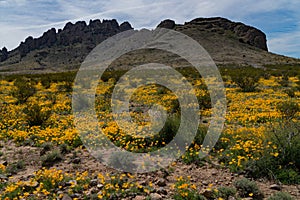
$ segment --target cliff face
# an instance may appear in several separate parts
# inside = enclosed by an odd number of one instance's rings
[[[35,39],[31,36],[27,38],[24,42],[21,42],[20,46],[16,49],[19,53],[21,58],[25,56],[30,52],[37,49],[42,49],[47,47],[58,46],[69,46],[76,45],[77,43],[85,45],[89,48],[92,49],[94,46],[107,38],[120,32],[132,29],[131,25],[127,22],[123,22],[120,26],[117,21],[113,19],[114,20],[103,20],[103,23],[99,20],[90,20],[88,25],[83,21],[79,21],[74,24],[70,23],[72,22],[67,23],[63,29],[59,29],[57,33],[55,28],[53,28],[44,33],[41,37]]]
[[[219,17],[214,17],[216,18],[197,18],[189,22],[187,22],[182,26],[186,28],[195,26],[199,29],[201,29],[210,32],[216,32],[221,34],[225,34],[231,33],[233,37],[236,37],[241,43],[245,43],[263,50],[268,51],[267,44],[266,35],[261,31],[253,27],[244,24],[239,22],[233,22],[227,19]],[[167,28],[171,29],[175,28],[175,22],[171,20],[168,19],[161,22],[158,26],[159,27]]]

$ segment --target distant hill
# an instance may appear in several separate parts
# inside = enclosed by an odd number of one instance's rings
[[[87,55],[94,47],[104,40],[118,33],[133,29],[130,23],[126,22],[119,24],[115,19],[102,21],[98,20],[91,20],[87,25],[85,21],[80,21],[73,24],[70,22],[66,24],[64,28],[57,31],[53,28],[47,31],[40,38],[34,38],[30,36],[15,49],[8,51],[5,47],[0,52],[0,74],[15,73],[35,73],[54,72],[72,70],[76,70]],[[214,18],[198,18],[183,24],[177,24],[172,20],[168,19],[159,23],[158,27],[173,29],[183,33],[191,37],[200,43],[208,52],[218,65],[226,65],[230,64],[241,65],[250,65],[258,67],[268,64],[285,64],[300,63],[300,60],[270,53],[267,46],[266,35],[261,31],[255,28],[239,22],[233,22],[224,18],[216,17]],[[140,51],[142,52],[130,53],[114,63],[114,67],[121,67],[125,68],[133,63],[136,64],[154,60],[158,62],[166,58],[167,53],[162,52],[158,54]],[[176,67],[182,65],[175,59],[169,59],[170,65]],[[140,54],[149,54],[150,56],[143,56]]]

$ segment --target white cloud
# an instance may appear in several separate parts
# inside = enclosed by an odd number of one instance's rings
[[[271,50],[275,53],[279,53],[292,56],[299,58],[300,58],[299,49],[300,51],[300,30],[296,31],[293,31],[295,32],[281,34],[276,37],[273,38],[268,41],[268,45]]]

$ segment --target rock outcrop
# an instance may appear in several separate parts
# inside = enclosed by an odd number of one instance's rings
[[[227,30],[227,32],[231,32],[233,37],[236,37],[240,42],[250,44],[248,45],[254,46],[263,50],[268,51],[267,44],[266,35],[261,31],[260,30],[250,26],[244,24],[239,22],[233,22],[227,19],[219,17],[214,17],[216,18],[198,18],[186,23],[185,24],[185,25],[189,25],[202,26],[203,28],[213,32],[218,32],[218,31],[225,34]]]
[[[19,53],[21,58],[27,55],[31,51],[38,49],[42,49],[47,47],[51,47],[57,45],[70,46],[79,43],[89,46],[94,47],[94,46],[107,38],[120,32],[132,29],[131,25],[127,22],[125,22],[120,25],[118,23],[115,19],[111,20],[103,20],[103,23],[99,20],[90,20],[88,26],[85,21],[79,21],[74,24],[69,21],[62,30],[60,28],[57,33],[55,28],[53,28],[44,33],[41,37],[35,39],[30,36],[23,42],[21,42],[20,46],[16,49]],[[1,61],[7,59],[7,57],[1,57]]]
[[[156,27],[162,28],[173,29],[174,28],[176,24],[175,25],[175,21],[168,19],[165,20],[160,22],[160,24]]]
[[[7,59],[8,57],[8,52],[6,47],[3,47],[1,51],[0,49],[0,62],[1,62]]]

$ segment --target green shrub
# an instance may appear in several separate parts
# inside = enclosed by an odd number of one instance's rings
[[[241,70],[236,71],[236,74],[232,74],[231,77],[232,81],[236,83],[241,89],[244,92],[254,92],[258,86],[259,85],[258,82],[261,76],[260,74],[255,71],[252,72],[252,71],[240,69]]]
[[[62,160],[63,158],[59,150],[54,150],[50,152],[41,157],[42,165],[44,167],[50,167],[54,165],[56,163]]]
[[[16,98],[17,98],[17,103],[22,104],[26,102],[29,97],[33,96],[36,92],[35,83],[29,79],[21,78],[20,78],[16,80],[15,79],[14,86],[16,86],[16,90],[12,92],[12,96]]]
[[[14,174],[18,174],[17,173],[25,168],[25,164],[23,160],[18,160],[20,161],[17,161],[8,165],[8,167],[6,169],[6,173]]]
[[[122,169],[131,169],[135,167],[135,164],[132,162],[134,161],[132,157],[128,156],[128,154],[120,152],[121,153],[115,152],[117,153],[113,153],[110,157],[108,163],[115,168]]]
[[[290,194],[283,192],[278,192],[276,193],[267,199],[268,200],[294,200],[294,199]]]
[[[60,144],[59,147],[60,152],[63,154],[69,153],[71,150],[71,148],[68,144],[64,143],[62,144]]]
[[[300,176],[299,172],[300,166],[300,126],[298,123],[284,120],[284,121],[271,125],[266,132],[266,147],[259,160],[253,161],[248,163],[247,170],[250,175],[256,178],[261,177],[267,177],[273,179],[278,180],[283,183],[288,184],[300,184]],[[274,155],[273,151],[274,147],[277,153],[278,154]]]
[[[288,87],[289,85],[289,77],[287,73],[283,74],[278,82],[282,87]]]
[[[297,113],[298,112],[300,111],[300,107],[298,103],[296,101],[290,100],[288,101],[286,101],[279,104],[277,106],[278,111],[281,112],[282,116],[287,119],[291,119],[294,118]]]
[[[234,186],[237,188],[239,196],[243,198],[250,197],[257,200],[261,200],[263,199],[263,195],[262,193],[255,182],[253,181],[251,181],[246,178],[242,178],[238,180],[237,179],[234,183]]]
[[[288,96],[292,98],[296,97],[296,93],[295,95],[296,89],[295,88],[292,88],[288,89],[284,90],[284,91]]]
[[[237,191],[235,188],[229,187],[219,187],[218,190],[218,197],[220,197],[224,199],[228,199],[230,196],[234,197],[236,195]]]
[[[50,142],[46,142],[41,145],[42,149],[40,152],[40,155],[44,155],[45,153],[49,151],[53,148],[53,144]]]
[[[51,114],[51,109],[47,108],[45,108],[37,103],[27,103],[26,107],[23,110],[23,111],[26,115],[26,119],[29,126],[39,126],[44,124],[50,116]]]

